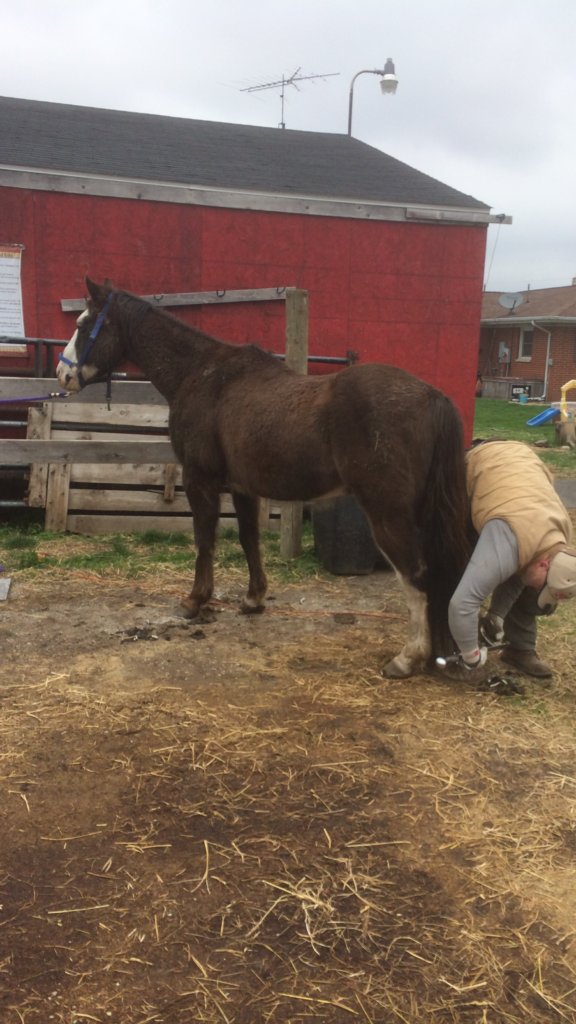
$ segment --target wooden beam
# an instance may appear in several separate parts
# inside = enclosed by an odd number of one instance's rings
[[[127,515],[97,515],[70,513],[67,520],[67,532],[89,536],[101,536],[113,533],[134,533],[150,531],[192,533],[193,524],[191,515],[183,516]],[[237,521],[231,518],[230,525],[237,527]]]
[[[289,289],[286,296],[286,340],[285,359],[286,365],[297,373],[306,375],[308,368],[308,292],[301,289]]]
[[[46,442],[49,440],[51,431],[51,419],[54,407],[48,403],[43,403],[42,406],[28,409],[27,439]],[[48,471],[48,463],[31,465],[28,486],[28,506],[33,507],[45,508],[47,499]]]
[[[297,373],[306,375],[308,367],[308,293],[300,289],[290,289],[286,296],[286,348],[285,357],[286,365]],[[281,504],[280,556],[287,559],[296,558],[302,551],[302,532],[303,502],[291,502]]]
[[[0,399],[22,399],[23,405],[33,397],[48,400],[49,393],[57,393],[61,390],[58,380],[54,378],[0,377]],[[112,380],[112,406],[120,402],[130,404],[152,404],[167,407],[166,401],[152,384],[146,381]],[[78,393],[70,394],[64,398],[53,399],[52,404],[63,407],[70,405],[80,407],[97,403],[106,405],[106,382],[92,384]],[[68,343],[63,341],[62,347]]]
[[[70,488],[68,500],[68,508],[70,512],[80,510],[86,513],[98,511],[138,513],[136,512],[182,514],[191,514],[190,507],[186,495],[182,492],[177,493],[168,509],[162,492],[143,490],[128,490],[116,489],[110,490],[103,487],[96,488]],[[228,510],[233,512],[232,503],[228,501]]]
[[[126,533],[143,532],[149,530],[156,530],[164,532],[193,532],[192,515],[172,516],[144,515],[111,515],[103,514],[97,515],[70,513],[67,519],[67,530],[72,533],[95,536],[113,533]],[[220,518],[220,527],[238,529],[238,523],[234,516]],[[277,528],[277,520],[270,520],[269,530],[276,532]]]
[[[176,489],[180,466],[176,463],[168,463],[165,467],[165,479],[163,495],[163,500],[168,503],[173,503],[175,499]]]
[[[21,439],[0,439],[0,464],[13,466],[20,465],[31,465],[35,463],[131,463],[136,464],[159,463],[175,463],[176,457],[171,445],[168,441],[150,439],[149,441],[120,441],[112,444],[108,441],[91,440],[53,441],[33,441]]]
[[[207,292],[191,292],[163,293],[140,296],[146,301],[154,305],[162,307],[171,307],[250,302],[279,301],[284,301],[288,290],[288,286],[280,286],[273,288],[247,289],[237,290],[222,290]],[[86,305],[86,299],[61,299],[61,307],[62,311],[82,311]]]
[[[150,463],[143,465],[124,463],[120,463],[116,465],[87,463],[80,465],[76,464],[71,466],[71,485],[91,483],[95,486],[118,485],[154,488],[163,490],[166,483],[166,471],[170,469],[171,463],[165,464]],[[175,481],[176,487],[182,488],[182,478],[181,467],[177,466]]]
[[[64,424],[81,424],[84,429],[89,431],[92,425],[116,427],[124,427],[135,433],[146,434],[148,430],[162,428],[167,432],[169,411],[167,405],[138,405],[137,412],[127,403],[114,402],[109,409],[106,404],[94,403],[79,408],[77,404],[63,402],[51,404],[53,426]]]
[[[89,195],[178,204],[212,208],[262,211],[360,220],[403,222],[408,219],[406,205],[393,201],[347,198],[338,199],[306,194],[293,195],[255,191],[233,191],[182,184],[160,183],[139,179],[117,178],[100,175],[61,173],[50,171],[5,167],[0,169],[0,184],[6,187],[82,195]],[[488,208],[482,209],[442,206],[440,210],[450,214],[454,209],[459,223],[488,225],[497,221]],[[410,206],[411,217],[416,217],[420,207]],[[508,223],[510,219],[506,217],[503,223]]]
[[[48,481],[45,517],[45,527],[46,531],[64,532],[66,528],[68,509],[70,468],[68,464],[60,465],[56,464],[48,466]]]

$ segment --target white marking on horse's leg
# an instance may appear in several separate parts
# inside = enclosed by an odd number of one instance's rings
[[[385,666],[384,674],[389,677],[405,678],[413,674],[415,670],[426,662],[431,653],[431,642],[427,614],[427,599],[426,594],[416,589],[408,580],[395,570],[397,578],[405,594],[409,615],[409,636],[401,652]]]

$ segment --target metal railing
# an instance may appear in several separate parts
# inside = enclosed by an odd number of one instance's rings
[[[5,344],[34,347],[34,361],[33,372],[27,372],[27,368],[23,367],[13,368],[4,368],[0,362],[0,376],[32,376],[36,378],[53,378],[55,374],[54,351],[55,347],[63,348],[68,344],[68,340],[56,339],[12,337],[0,334],[0,356],[16,356],[16,353],[2,352],[2,345]],[[308,356],[308,363],[346,366],[358,362],[358,352],[348,350],[345,356]],[[133,374],[121,373],[112,375],[118,379],[143,380],[143,376],[137,373]],[[272,353],[279,358],[285,358],[284,353]]]
[[[59,339],[31,338],[13,337],[0,335],[0,357],[17,356],[16,352],[2,352],[2,344],[18,345],[23,347],[34,346],[34,365],[32,373],[27,372],[26,368],[19,367],[16,369],[2,368],[2,375],[9,376],[33,376],[39,378],[55,376],[53,349],[57,346],[61,348],[66,347],[67,341]]]

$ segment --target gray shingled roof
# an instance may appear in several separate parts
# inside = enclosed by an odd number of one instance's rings
[[[567,319],[572,322],[576,317],[576,284],[540,289],[530,289],[521,293],[514,293],[522,296],[522,300],[514,310],[502,306],[500,300],[503,292],[484,292],[482,306],[482,322],[502,321],[506,326],[512,326],[516,323],[534,319],[544,319],[549,318],[555,320]]]
[[[400,203],[488,211],[490,207],[347,135],[276,129],[0,97],[0,166],[113,177],[239,191],[352,200]]]

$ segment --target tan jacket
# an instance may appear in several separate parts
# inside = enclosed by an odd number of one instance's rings
[[[551,473],[536,454],[524,443],[513,441],[496,441],[479,444],[467,453],[467,488],[470,499],[473,524],[478,534],[489,520],[499,518],[507,522],[514,532],[519,546],[519,568],[522,569],[557,545],[570,544],[572,532],[571,520],[565,507],[555,491]]]

